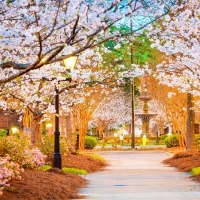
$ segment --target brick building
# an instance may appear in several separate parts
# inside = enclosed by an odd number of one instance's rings
[[[23,123],[18,121],[19,119],[19,115],[16,114],[15,111],[5,111],[1,109],[0,110],[0,129],[5,129],[9,131],[12,127],[18,127],[16,128],[22,129],[23,124],[21,124]]]

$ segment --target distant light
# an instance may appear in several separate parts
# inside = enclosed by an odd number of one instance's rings
[[[53,126],[51,123],[47,123],[46,126],[46,128],[49,128]]]
[[[20,130],[16,127],[12,127],[11,129],[12,133],[16,133]]]

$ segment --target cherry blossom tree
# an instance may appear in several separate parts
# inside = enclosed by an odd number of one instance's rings
[[[171,11],[170,15],[166,15],[163,20],[161,24],[154,28],[154,30],[150,31],[151,35],[153,33],[158,36],[151,37],[153,47],[157,47],[160,51],[165,53],[169,58],[157,66],[157,69],[162,73],[159,73],[159,78],[163,81],[161,82],[170,86],[175,86],[179,87],[183,91],[187,91],[191,92],[196,95],[199,95],[200,74],[199,65],[200,58],[199,53],[200,43],[199,38],[200,34],[199,27],[199,15],[200,9],[198,0],[190,0],[178,6],[174,6]],[[150,30],[154,27],[151,25]]]
[[[199,15],[200,9],[198,0],[190,0],[188,1],[184,1],[184,3],[173,7],[170,14],[164,17],[164,21],[157,26],[157,28],[151,31],[151,34],[154,33],[156,37],[151,38],[154,43],[153,46],[157,48],[168,56],[168,59],[159,65],[157,67],[159,80],[164,84],[174,87],[178,87],[181,92],[187,92],[187,128],[186,141],[188,150],[193,147],[194,141],[194,107],[193,96],[199,96],[200,94],[199,85],[200,87],[200,68],[199,64],[200,58],[199,53],[200,43],[199,39],[200,35],[199,26]]]
[[[141,0],[111,1],[102,0],[98,1],[68,0],[63,0],[55,1],[49,0],[45,1],[41,0],[14,0],[12,1],[1,1],[0,8],[0,29],[1,53],[0,58],[1,62],[0,67],[1,98],[0,105],[13,107],[20,111],[27,107],[33,113],[36,124],[40,121],[42,116],[47,112],[51,113],[55,112],[53,104],[55,93],[53,87],[59,86],[61,102],[61,113],[66,113],[72,104],[71,102],[84,101],[84,97],[80,98],[74,98],[74,94],[81,91],[83,86],[89,82],[101,82],[108,78],[101,75],[101,72],[93,72],[93,67],[89,57],[95,52],[98,61],[99,57],[95,48],[101,45],[108,40],[116,40],[125,36],[132,34],[138,35],[140,30],[144,28],[149,24],[169,12],[171,8],[169,0],[162,4],[160,1],[145,1]],[[69,75],[65,68],[57,62],[76,54],[86,55],[81,58],[82,66],[89,66],[89,69],[79,70],[72,74],[76,79],[71,82],[64,82]],[[133,30],[123,34],[117,31],[111,32],[110,27],[123,21],[127,17],[132,18],[134,26]],[[81,84],[79,83],[81,79],[86,83]],[[38,132],[37,128],[32,132]],[[9,101],[9,105],[4,103]],[[94,52],[90,51],[94,48]],[[88,72],[90,77],[88,80]],[[15,101],[11,100],[18,99]]]
[[[72,82],[66,81],[66,69],[62,66],[56,66],[56,70],[53,68],[49,71],[47,64],[40,69],[28,73],[8,83],[4,83],[2,88],[0,97],[0,101],[4,109],[14,109],[20,114],[26,113],[28,120],[24,115],[25,127],[30,128],[33,143],[38,139],[41,134],[40,125],[41,120],[49,120],[51,114],[55,113],[55,107],[54,103],[55,97],[55,85],[59,88],[60,104],[60,116],[64,116],[70,112],[70,108],[74,105],[79,104],[85,101],[85,97],[88,96],[88,92],[86,92],[84,88],[87,88],[87,85],[91,84],[91,77],[96,80],[96,85],[105,82],[105,76],[101,72],[101,71],[93,73],[91,70],[84,70],[79,69],[72,72]],[[90,64],[91,66],[95,64],[96,56],[93,55],[89,62],[85,63],[79,62],[82,66]],[[25,124],[29,124],[27,126]],[[98,60],[99,63],[99,57]]]
[[[90,49],[100,45],[109,39],[116,39],[124,36],[118,32],[114,33],[109,32],[110,26],[119,22],[126,17],[131,17],[135,23],[135,27],[131,33],[136,33],[155,20],[170,11],[170,1],[163,2],[152,0],[147,2],[143,0],[129,0],[123,1],[117,0],[113,1],[105,0],[93,1],[79,0],[75,1],[71,0],[60,0],[56,1],[48,0],[6,0],[1,2],[0,7],[0,31],[1,53],[0,58],[1,62],[0,67],[1,71],[0,78],[0,83],[8,82],[32,70],[39,69],[44,65],[54,63],[71,56],[80,53],[86,49]]]
[[[165,108],[163,111],[162,107],[163,109],[163,104],[158,100],[159,101],[153,99],[153,100],[149,102],[149,107],[150,111],[157,114],[150,122],[150,126],[150,128],[152,124],[151,123],[152,122],[154,126],[156,125],[158,133],[160,134],[158,135],[163,135],[164,133],[164,129],[165,127],[169,127],[171,125],[170,122],[171,122],[169,116],[168,119],[166,115]]]
[[[174,134],[176,134],[177,138],[179,139],[179,143],[181,147],[185,147],[186,135],[186,131],[187,111],[187,96],[185,93],[181,93],[177,88],[173,87],[169,87],[165,85],[160,84],[159,81],[152,77],[149,77],[149,82],[151,83],[148,88],[150,93],[153,97],[159,107],[159,110],[163,112],[168,122],[172,124],[172,130]],[[158,111],[158,115],[157,117],[160,115]]]
[[[79,134],[79,148],[80,150],[84,149],[85,145],[85,138],[88,127],[88,124],[92,117],[94,112],[98,106],[106,97],[110,92],[111,90],[108,86],[104,86],[103,83],[101,84],[96,84],[92,86],[90,83],[88,87],[83,88],[82,94],[76,95],[76,99],[83,98],[84,96],[84,101],[80,102],[75,101],[71,111],[73,115],[73,135],[76,134],[76,130],[78,130]]]
[[[109,129],[118,127],[118,126],[123,124],[130,123],[131,119],[131,104],[130,95],[128,95],[120,89],[118,88],[113,88],[112,90],[106,98],[104,98],[95,110],[93,114],[93,116],[91,120],[90,119],[89,127],[95,127],[99,129],[104,131]],[[100,132],[101,135],[104,132]]]

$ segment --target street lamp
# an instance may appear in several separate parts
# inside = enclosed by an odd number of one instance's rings
[[[134,123],[135,119],[134,103],[134,77],[133,77],[131,85],[131,104],[132,112],[131,117],[132,115],[131,128],[131,148],[134,149],[135,147],[135,121]],[[133,63],[133,43],[131,40],[130,53],[130,62],[132,66]],[[132,29],[132,20],[130,20],[130,24],[131,32],[131,34],[133,30]]]
[[[55,111],[56,109],[55,118],[55,124],[54,141],[54,151],[52,161],[52,166],[53,168],[57,168],[61,169],[62,167],[61,157],[60,150],[60,139],[59,122],[59,91],[57,86],[55,86]],[[70,72],[70,70],[74,69],[75,66],[78,58],[78,56],[76,55],[65,59],[63,59],[63,63],[67,70],[68,71]],[[71,81],[71,78],[67,78],[66,81]]]
[[[69,70],[69,72],[73,70],[76,65],[78,57],[78,55],[73,55],[75,56],[72,56],[68,58],[62,60],[63,65],[64,65],[67,70],[68,72]]]
[[[135,119],[134,104],[134,78],[133,78],[131,86],[131,100],[132,114],[131,130],[131,148],[133,148],[134,150],[135,146]]]

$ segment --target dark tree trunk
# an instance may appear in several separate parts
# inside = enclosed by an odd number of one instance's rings
[[[40,121],[42,117],[41,113],[40,115],[33,115],[33,118],[31,122],[31,143],[35,146],[37,146],[41,140],[41,134],[42,136],[41,132]]]
[[[188,150],[192,149],[193,145],[194,147],[195,137],[194,133],[195,125],[195,120],[194,105],[192,99],[192,95],[191,93],[187,93],[187,117],[186,134],[186,149]]]

